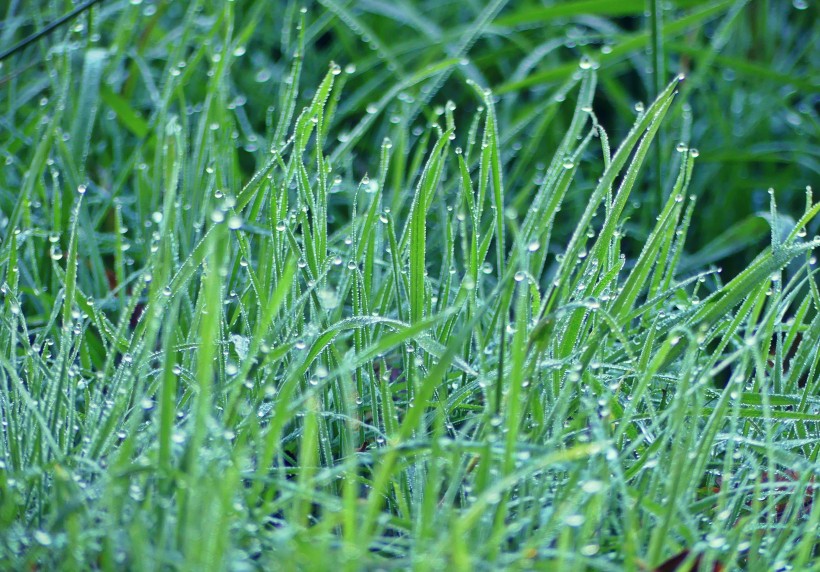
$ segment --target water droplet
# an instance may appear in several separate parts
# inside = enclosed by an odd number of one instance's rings
[[[338,297],[335,290],[328,288],[321,288],[317,293],[320,303],[324,308],[328,310],[332,310],[337,307],[339,302]]]
[[[719,549],[726,545],[726,542],[724,538],[719,536],[716,536],[709,539],[708,542],[709,546],[714,549]]]
[[[565,516],[564,521],[568,526],[573,527],[579,527],[584,523],[585,519],[584,515],[578,514],[570,514]]]
[[[583,491],[589,494],[593,494],[601,491],[604,487],[604,483],[599,480],[590,480],[583,483],[581,487]]]
[[[242,219],[238,216],[234,215],[228,219],[228,227],[233,230],[237,230],[241,228],[243,223]]]
[[[676,151],[680,153],[682,153],[688,150],[688,146],[683,142],[679,142],[676,146]]]
[[[540,242],[537,240],[532,240],[527,246],[527,250],[530,252],[535,252],[539,250],[540,248]]]
[[[50,546],[53,541],[51,535],[46,532],[41,530],[36,530],[33,534],[34,539],[42,546]]]
[[[526,278],[526,272],[522,271],[517,271],[514,276],[514,280],[517,282],[521,282],[525,280]]]

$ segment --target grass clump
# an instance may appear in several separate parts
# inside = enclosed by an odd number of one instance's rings
[[[0,365],[0,565],[9,568],[122,569],[471,569],[643,570],[677,558],[684,566],[805,569],[817,559],[818,375],[820,324],[812,227],[820,207],[807,188],[802,215],[791,218],[769,205],[770,244],[741,271],[728,276],[686,249],[687,232],[702,213],[691,193],[700,154],[685,141],[669,148],[670,133],[686,134],[693,118],[677,103],[687,84],[682,75],[663,85],[612,140],[596,112],[600,82],[615,90],[606,64],[589,56],[573,62],[548,96],[530,105],[526,82],[491,90],[464,57],[504,6],[490,2],[446,55],[412,70],[401,55],[411,47],[382,42],[353,9],[325,0],[316,16],[286,5],[277,80],[264,76],[255,95],[276,101],[263,113],[246,105],[247,59],[267,4],[205,6],[103,7],[73,28],[41,61],[45,76],[9,78],[2,186]],[[351,30],[375,45],[375,55],[344,66],[333,63],[313,85],[308,82],[328,29],[342,46]],[[160,28],[183,17],[157,57],[142,19]],[[510,98],[524,105],[524,114],[511,118]],[[376,55],[388,65],[368,74]],[[730,251],[740,243],[723,235]]]

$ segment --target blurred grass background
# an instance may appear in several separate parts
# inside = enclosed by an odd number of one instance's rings
[[[652,0],[504,1],[376,0],[289,2],[236,1],[236,21],[245,38],[224,85],[233,115],[219,120],[230,122],[238,141],[236,162],[249,177],[264,159],[266,124],[275,123],[286,86],[281,82],[296,55],[300,9],[307,10],[300,84],[316,86],[331,59],[348,68],[346,96],[338,105],[337,123],[341,133],[375,108],[385,89],[437,63],[455,58],[461,63],[436,75],[434,81],[408,88],[378,111],[367,136],[356,141],[354,152],[365,164],[377,155],[381,135],[394,135],[402,153],[394,154],[393,194],[411,184],[399,162],[408,162],[418,141],[403,136],[406,126],[421,138],[421,126],[446,99],[455,101],[458,122],[468,125],[476,107],[475,99],[461,87],[467,78],[494,89],[501,133],[517,142],[504,147],[502,158],[510,172],[510,207],[523,209],[535,185],[522,176],[543,169],[570,120],[549,103],[562,97],[582,57],[598,67],[600,86],[594,105],[599,121],[616,141],[628,130],[636,114],[675,73],[688,74],[682,92],[685,104],[676,108],[661,135],[656,157],[668,157],[679,143],[700,149],[699,165],[689,189],[699,197],[687,267],[719,262],[734,275],[767,240],[769,224],[753,215],[768,208],[768,188],[774,188],[782,213],[794,213],[803,208],[805,189],[820,172],[817,4],[800,0]],[[50,37],[31,46],[0,67],[0,151],[7,161],[0,178],[0,205],[9,212],[34,146],[36,111],[55,90],[54,44],[69,48],[115,45],[115,56],[102,58],[100,69],[85,80],[99,82],[100,100],[87,93],[73,93],[65,107],[92,106],[86,117],[94,134],[88,160],[95,180],[124,183],[123,158],[151,152],[151,131],[165,98],[171,98],[169,109],[195,114],[207,95],[207,62],[224,48],[215,34],[218,2],[103,2]],[[70,10],[69,1],[32,2],[6,2],[0,40],[4,47]],[[638,241],[645,238],[651,215],[678,166],[655,160],[635,202],[629,234]],[[163,74],[171,73],[180,61],[189,80],[185,93],[160,94]],[[148,204],[123,210],[133,223],[146,216]],[[64,133],[71,133],[74,113],[64,113]],[[81,50],[69,61],[82,74]]]

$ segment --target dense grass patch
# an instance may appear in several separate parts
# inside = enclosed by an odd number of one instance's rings
[[[769,2],[680,1],[669,9],[647,2],[461,3],[322,0],[304,10],[295,2],[103,3],[4,61],[0,73],[4,167],[0,172],[0,567],[12,569],[452,569],[645,570],[677,557],[683,567],[806,570],[818,558],[816,480],[820,467],[820,322],[815,253],[820,206],[808,186],[817,169],[811,10]],[[56,3],[26,14],[11,6],[0,35],[5,45],[43,26],[67,7]],[[782,31],[779,39],[750,48],[764,24]]]

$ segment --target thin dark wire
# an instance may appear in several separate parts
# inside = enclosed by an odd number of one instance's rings
[[[49,34],[66,22],[74,18],[102,0],[88,0],[70,12],[48,24],[41,30],[32,34],[10,48],[0,53],[0,62],[1,62],[30,44]]]

